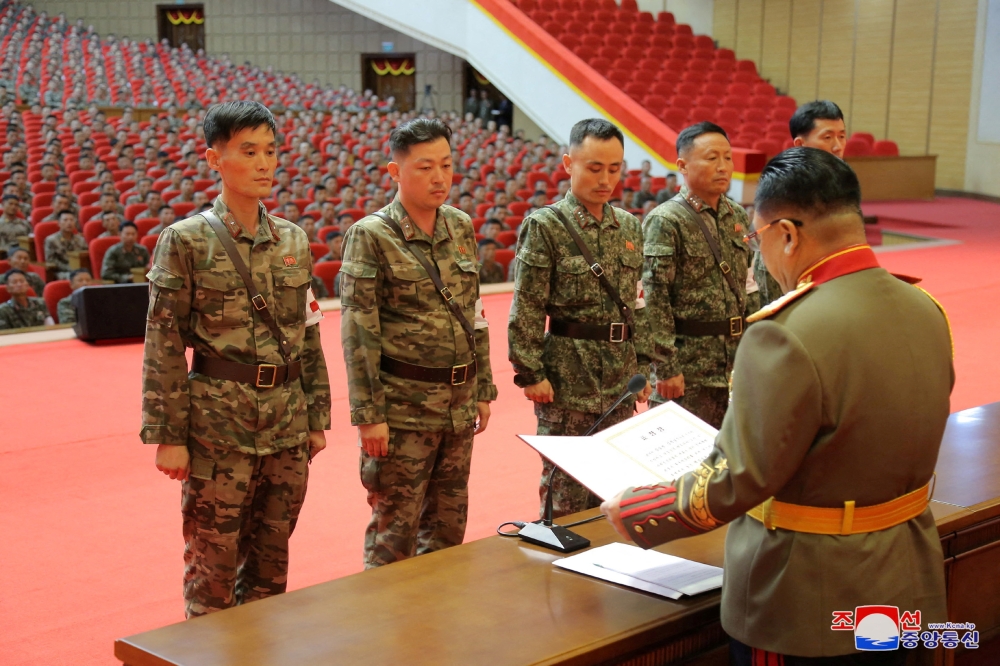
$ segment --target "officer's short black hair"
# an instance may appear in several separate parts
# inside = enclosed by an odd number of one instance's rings
[[[82,274],[92,275],[89,269],[85,268],[79,268],[70,272],[67,279],[71,282],[77,275]]]
[[[450,144],[452,133],[451,128],[438,118],[417,118],[401,124],[390,132],[389,145],[394,159],[406,156],[414,145],[431,142],[443,137]]]
[[[23,276],[27,280],[28,278],[27,273],[21,269],[15,268],[11,268],[4,274],[9,281],[10,276],[14,274],[19,274]]]
[[[21,200],[15,195],[11,194],[7,194],[2,197],[3,202],[4,201],[12,200],[19,201]]]
[[[806,136],[815,129],[815,123],[817,119],[834,120],[843,120],[844,116],[838,105],[828,100],[816,100],[802,105],[795,112],[789,122],[789,127],[792,138]]]
[[[173,209],[170,205],[164,204],[158,209],[157,210],[157,215],[165,209],[169,209],[169,210],[173,211]]]
[[[203,122],[203,128],[206,142],[209,147],[214,147],[219,144],[228,142],[235,134],[246,129],[255,129],[263,125],[267,126],[273,134],[277,134],[275,120],[270,111],[262,104],[255,101],[242,100],[218,104],[210,107]]]
[[[10,257],[17,252],[21,251],[28,252],[28,250],[24,248],[19,245],[11,245],[8,249],[8,257]]]
[[[61,220],[64,216],[68,215],[72,216],[75,220],[77,217],[76,213],[70,210],[65,210],[59,213],[58,219]]]
[[[484,221],[482,226],[484,226],[488,224],[496,224],[502,226],[503,224],[501,221],[494,218],[489,218]]]
[[[689,126],[683,129],[678,135],[676,141],[676,151],[678,155],[687,152],[693,145],[696,139],[705,134],[715,133],[720,134],[728,140],[730,140],[724,129],[720,126],[709,121],[703,121]]]
[[[758,183],[754,202],[756,210],[763,215],[776,208],[788,209],[821,215],[845,212],[855,213],[861,217],[861,192],[857,176],[845,161],[825,151],[806,147],[794,147],[781,153],[769,161],[761,173]]]
[[[324,238],[324,242],[328,242],[333,239],[342,235],[339,231],[332,230],[327,232]]]
[[[122,222],[119,226],[119,232],[123,232],[125,228],[130,227],[136,230],[138,234],[138,229],[137,225],[130,221],[127,220]]]
[[[571,147],[576,146],[580,146],[587,137],[592,137],[604,141],[616,138],[624,147],[624,136],[621,130],[614,124],[606,120],[598,118],[580,120],[571,128],[569,143]]]
[[[459,198],[468,197],[473,197],[472,193],[471,193],[467,191],[464,191],[459,194]]]
[[[194,182],[194,178],[189,176],[183,176],[180,182],[182,183],[185,181],[189,181]]]
[[[484,239],[478,242],[478,247],[482,248],[483,247],[489,245],[493,245],[499,249],[502,245],[494,239]]]

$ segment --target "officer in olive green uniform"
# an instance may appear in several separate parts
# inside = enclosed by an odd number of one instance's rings
[[[710,123],[700,123],[683,130],[678,137],[678,153],[685,184],[676,196],[653,209],[644,221],[645,259],[643,279],[649,319],[652,325],[657,389],[650,400],[657,402],[672,399],[714,427],[720,426],[728,404],[729,384],[734,356],[745,324],[750,253],[743,239],[749,223],[744,207],[724,194],[731,179],[732,165],[721,157],[730,148],[724,130]],[[669,378],[680,378],[681,396],[663,395],[660,389]],[[718,261],[701,225],[708,230],[723,260]],[[718,199],[713,208],[705,199],[711,193]]]
[[[11,269],[8,274],[8,287],[11,295],[10,299],[0,305],[0,330],[9,330],[39,326],[52,322],[44,300],[38,297],[27,296],[28,283],[26,274],[19,269]]]
[[[82,234],[78,231],[76,214],[65,210],[59,217],[60,232],[52,234],[46,238],[44,243],[45,263],[55,265],[57,279],[67,279],[72,270],[69,257],[70,252],[79,252],[88,250],[88,245]]]
[[[576,228],[591,254],[633,315],[630,323],[604,288],[559,216],[549,208],[538,209],[523,222],[516,251],[518,265],[508,327],[509,355],[515,371],[515,382],[534,403],[538,435],[583,435],[622,394],[632,376],[649,372],[650,335],[647,317],[638,289],[643,253],[642,227],[634,216],[607,203],[620,175],[623,146],[621,131],[607,120],[582,120],[571,131],[570,147],[572,190],[554,206]],[[539,491],[543,513],[551,476],[553,513],[556,518],[600,505],[599,498],[544,459]],[[633,415],[636,401],[629,399],[601,424],[604,429]],[[536,396],[537,388],[550,386],[548,395]],[[584,201],[601,213],[597,218]]]
[[[212,208],[230,235],[259,295],[252,299],[222,241],[203,214],[173,224],[160,234],[149,273],[150,293],[143,371],[142,442],[157,445],[157,467],[172,478],[182,478],[182,509],[185,552],[184,595],[188,618],[283,592],[287,581],[289,540],[305,497],[309,455],[322,449],[322,430],[330,428],[330,397],[328,377],[316,318],[308,316],[311,252],[305,234],[292,223],[268,215],[258,197],[269,195],[270,177],[276,165],[273,118],[266,108],[255,102],[230,102],[210,108],[204,124],[210,165],[223,173],[223,191]],[[238,220],[225,201],[228,196],[239,203],[244,214],[256,208],[256,233],[251,236],[245,219]],[[225,183],[227,179],[245,178],[240,192],[230,192]],[[184,347],[194,347],[193,369],[188,370]],[[282,339],[272,334],[265,312],[275,320]],[[288,362],[281,350],[283,340],[291,353]],[[257,199],[245,194],[257,187]]]
[[[362,448],[360,464],[363,484],[373,513],[365,534],[364,562],[367,569],[462,543],[468,510],[468,484],[473,440],[478,414],[480,430],[486,426],[488,403],[498,396],[490,367],[488,326],[480,302],[475,233],[468,215],[444,203],[451,180],[449,128],[438,120],[418,119],[395,128],[389,140],[394,152],[390,172],[400,185],[398,197],[380,212],[398,224],[399,232],[379,216],[367,216],[351,226],[345,237],[341,270],[342,340],[350,394],[351,421],[360,428],[362,441],[381,424],[387,424],[388,440],[381,452]],[[471,349],[467,332],[445,301],[414,252],[421,252],[437,269],[448,292],[474,333]],[[433,218],[433,234],[427,233],[403,206],[408,196]],[[410,185],[424,176],[414,168],[425,163],[433,181],[425,187]]]
[[[18,237],[27,236],[31,234],[31,226],[28,221],[16,215],[19,205],[19,199],[14,194],[9,194],[3,197],[3,214],[0,218],[0,248],[5,249],[18,243]]]
[[[940,540],[928,502],[928,489],[949,411],[949,395],[954,379],[948,321],[930,295],[897,279],[878,266],[876,256],[865,243],[858,182],[850,167],[830,154],[809,148],[792,148],[769,162],[758,183],[755,234],[770,271],[791,293],[755,314],[737,354],[733,380],[733,400],[711,453],[698,469],[672,482],[629,489],[602,507],[619,530],[645,548],[728,524],[720,621],[733,640],[735,664],[807,664],[800,657],[830,657],[822,664],[862,664],[851,632],[830,630],[834,612],[882,604],[922,613],[922,622],[946,622],[944,571]]]
[[[116,283],[129,283],[133,281],[132,268],[145,268],[149,263],[149,251],[143,246],[136,243],[137,233],[136,226],[130,222],[126,222],[121,225],[120,232],[122,241],[112,246],[104,255],[101,270],[102,279],[112,281]]]

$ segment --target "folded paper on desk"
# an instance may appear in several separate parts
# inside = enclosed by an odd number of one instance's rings
[[[544,436],[518,435],[522,440],[601,498],[608,499],[628,487],[671,481],[697,468],[712,450],[717,430],[673,402],[667,402],[589,437]]]
[[[685,595],[694,595],[721,587],[723,575],[721,568],[708,565],[622,543],[613,543],[594,548],[573,556],[557,560],[553,563],[561,568],[673,599],[678,599]]]

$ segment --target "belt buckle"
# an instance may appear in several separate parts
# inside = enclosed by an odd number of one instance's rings
[[[468,375],[469,365],[467,364],[460,366],[453,366],[451,369],[451,386],[459,386],[466,383]],[[462,371],[461,381],[457,380],[456,374],[458,371]]]
[[[599,263],[595,262],[594,264],[590,266],[590,269],[595,276],[599,278],[604,274],[604,269]]]
[[[262,295],[258,294],[251,299],[251,301],[255,309],[259,311],[266,309],[267,305],[265,300]]]
[[[262,364],[257,366],[258,367],[257,376],[255,384],[256,388],[274,388],[277,374],[277,366],[273,364]],[[266,383],[262,378],[262,373],[265,369],[269,369],[271,372],[269,383]]]
[[[739,316],[729,318],[730,334],[731,337],[739,337],[742,335],[744,327],[743,324],[743,318]]]
[[[609,340],[613,343],[620,343],[625,341],[626,323],[612,323],[610,326],[610,333]]]

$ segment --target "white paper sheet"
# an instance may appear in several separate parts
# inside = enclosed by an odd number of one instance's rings
[[[626,487],[674,480],[688,471],[695,470],[712,449],[718,431],[672,402],[667,402],[589,437],[555,437],[520,435],[521,439],[603,499],[611,498]]]
[[[675,600],[683,596],[682,592],[664,587],[633,577],[621,574],[596,563],[604,558],[602,550],[609,546],[602,547],[592,548],[573,556],[557,560],[553,563],[560,568],[647,592]]]

